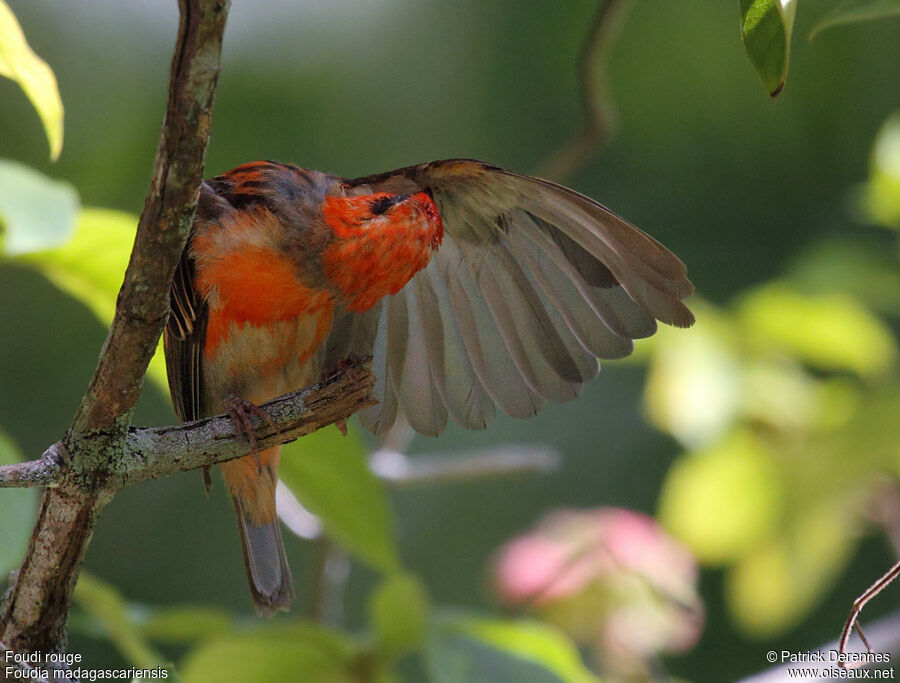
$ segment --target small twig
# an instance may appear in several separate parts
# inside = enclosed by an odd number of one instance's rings
[[[858,623],[858,618],[864,606],[880,593],[900,575],[900,560],[893,566],[854,601],[851,611],[841,633],[839,641],[839,653],[845,654],[851,633],[855,629],[860,637],[868,652],[873,652]],[[841,667],[850,668],[845,662],[841,662]]]
[[[341,627],[344,611],[344,586],[349,576],[351,567],[349,559],[344,551],[328,537],[323,536],[317,540],[318,553],[314,575],[310,590],[310,617],[315,621],[334,627]]]
[[[0,488],[15,488],[41,486],[52,486],[59,477],[61,469],[68,459],[68,454],[64,446],[60,441],[48,447],[40,459],[36,460],[0,466]]]
[[[584,165],[602,144],[606,142],[613,127],[614,115],[610,104],[604,75],[599,65],[604,64],[609,47],[614,37],[622,7],[626,4],[625,0],[601,0],[580,53],[577,70],[578,82],[585,122],[580,133],[550,156],[538,169],[537,175],[552,179],[563,179]]]
[[[550,447],[526,445],[507,445],[488,450],[459,454],[420,455],[412,458],[396,451],[382,449],[371,455],[370,466],[374,473],[388,483],[400,485],[427,484],[456,482],[521,474],[539,474],[555,470],[559,464],[559,454]]]

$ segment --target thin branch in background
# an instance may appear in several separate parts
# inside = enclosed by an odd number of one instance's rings
[[[351,571],[350,558],[339,546],[324,535],[317,540],[317,551],[316,566],[310,592],[310,617],[314,620],[335,627],[341,627],[344,617],[344,590]]]
[[[580,133],[556,151],[539,166],[536,174],[542,177],[558,180],[565,179],[583,166],[608,139],[614,126],[614,112],[606,81],[605,68],[610,47],[615,37],[628,0],[601,0],[579,55],[577,69],[578,85],[585,121]]]
[[[482,451],[425,455],[410,457],[393,450],[382,449],[372,454],[369,465],[378,477],[390,484],[405,486],[470,481],[521,474],[544,474],[554,471],[559,467],[560,457],[556,450],[548,446],[519,444],[515,445],[509,444]]]

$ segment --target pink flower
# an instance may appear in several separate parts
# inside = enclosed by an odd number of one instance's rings
[[[493,582],[498,596],[504,604],[528,609],[566,631],[579,642],[595,646],[602,660],[611,657],[644,659],[663,651],[675,652],[687,650],[696,642],[702,628],[702,603],[696,590],[697,566],[690,552],[666,533],[651,516],[619,508],[600,508],[591,510],[563,510],[550,513],[530,532],[512,540],[500,549],[493,565]]]

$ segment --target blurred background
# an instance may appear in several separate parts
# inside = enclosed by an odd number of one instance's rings
[[[900,308],[899,227],[900,105],[900,19],[837,27],[807,41],[813,19],[837,3],[800,3],[787,85],[776,102],[769,98],[743,52],[737,2],[628,2],[599,73],[614,128],[584,164],[554,178],[602,202],[660,240],[685,262],[698,291],[692,302],[699,324],[639,342],[634,359],[608,364],[575,402],[550,406],[528,422],[499,416],[484,433],[450,427],[439,439],[414,438],[407,449],[413,459],[524,443],[560,453],[558,466],[547,472],[388,486],[401,564],[427,587],[431,603],[509,617],[523,612],[554,623],[578,642],[589,666],[601,670],[604,656],[594,631],[574,628],[571,617],[533,601],[507,600],[492,574],[498,549],[554,510],[617,507],[652,515],[700,566],[692,605],[663,592],[656,597],[687,609],[690,633],[650,648],[647,671],[698,681],[732,680],[766,669],[766,651],[813,649],[837,636],[854,598],[894,562],[900,534],[900,388],[896,365]],[[565,2],[388,0],[235,0],[229,18],[205,175],[213,176],[249,160],[274,159],[352,177],[445,157],[473,157],[526,173],[539,173],[584,127],[575,63],[598,5],[590,0]],[[57,163],[50,163],[40,121],[15,83],[0,79],[0,154],[74,186],[82,205],[139,215],[147,189],[164,105],[177,13],[174,2],[8,0],[33,48],[54,69],[66,110],[65,146]],[[122,490],[100,519],[84,568],[117,588],[132,606],[199,605],[252,619],[232,513],[217,474],[211,499],[204,499],[199,475],[191,473]],[[0,428],[22,457],[34,458],[64,433],[91,375],[106,331],[95,308],[74,296],[32,261],[10,258],[0,263]],[[332,543],[286,538],[299,596],[293,615],[310,612],[324,557],[349,572],[333,623],[351,631],[367,628],[366,600],[380,573],[364,562],[345,563]],[[70,648],[98,665],[128,662],[83,604],[73,616]],[[146,383],[134,424],[163,426],[176,420],[163,385]],[[893,587],[866,609],[864,623],[896,610],[900,591]],[[158,644],[166,657],[179,660],[192,646],[173,637]],[[403,680],[420,680],[424,666],[414,658],[399,665]],[[10,535],[10,555],[20,557],[27,537]],[[325,450],[341,440],[325,434],[317,444]],[[683,588],[693,596],[693,574],[687,569]],[[609,600],[590,611],[599,618],[608,612]]]

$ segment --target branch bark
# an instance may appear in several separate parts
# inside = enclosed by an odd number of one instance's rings
[[[209,134],[210,115],[229,0],[179,0],[181,19],[170,75],[168,102],[150,188],[140,220],[131,259],[118,298],[115,317],[102,350],[98,366],[64,441],[69,468],[82,486],[47,488],[25,557],[0,605],[0,640],[17,651],[54,651],[64,646],[65,625],[75,581],[98,516],[115,489],[109,485],[109,468],[124,451],[131,413],[167,315],[169,286],[192,220],[203,172],[203,159]]]
[[[130,428],[126,438],[124,451],[105,466],[106,478],[102,489],[114,492],[127,485],[217,464],[247,454],[249,448],[243,438],[235,434],[231,418],[225,414],[175,426],[152,428]],[[261,407],[271,418],[271,423],[251,415],[258,447],[265,449],[296,439],[342,419],[347,419],[359,410],[374,403],[371,394],[375,380],[367,359],[347,360],[342,372],[319,383],[264,403]],[[64,444],[59,442],[48,448],[40,459],[0,467],[0,488],[47,486],[51,488],[74,490],[89,489],[96,483],[91,480],[84,481],[79,470],[73,470]]]

